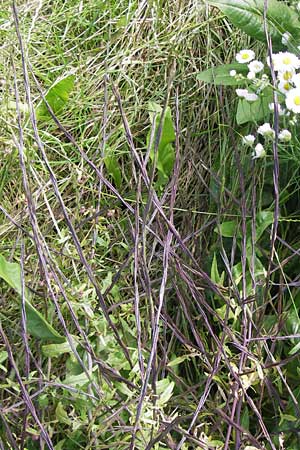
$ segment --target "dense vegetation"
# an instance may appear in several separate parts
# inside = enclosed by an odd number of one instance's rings
[[[234,89],[218,84],[206,84],[208,75],[198,74],[214,66],[232,63],[240,50],[249,47],[258,55],[266,55],[265,45],[237,30],[220,9],[198,0],[115,0],[17,1],[2,0],[0,15],[0,65],[1,73],[0,152],[0,279],[0,449],[137,449],[296,450],[300,448],[299,366],[299,253],[300,243],[299,162],[300,154],[296,118],[293,124],[293,143],[279,147],[279,158],[274,160],[271,145],[266,157],[254,159],[240,139],[261,123],[258,116],[245,120],[236,115],[237,99]]]

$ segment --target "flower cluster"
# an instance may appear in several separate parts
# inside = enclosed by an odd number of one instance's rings
[[[292,114],[297,115],[300,111],[300,69],[300,59],[294,53],[286,52],[273,53],[272,58],[266,58],[266,66],[262,61],[255,59],[255,55],[254,51],[247,49],[243,49],[236,54],[236,62],[247,65],[248,71],[246,76],[240,74],[235,70],[230,70],[230,76],[234,77],[238,80],[244,80],[249,87],[236,89],[236,93],[238,97],[249,102],[257,102],[261,93],[267,86],[272,86],[269,80],[269,76],[264,72],[264,69],[272,68],[276,76],[276,84],[275,88],[278,93],[278,100],[277,107],[278,115],[288,117]],[[251,134],[243,137],[242,141],[244,145],[251,147],[255,146],[252,155],[254,159],[259,158],[263,158],[266,154],[264,146],[259,142],[255,145],[256,137]],[[275,132],[269,123],[265,123],[257,128],[257,134],[264,138],[264,142],[272,141],[275,137]],[[282,129],[278,135],[278,140],[283,143],[287,143],[291,140],[292,136],[291,132],[286,129]],[[287,44],[291,36],[287,32],[282,37],[282,42]],[[270,103],[269,108],[272,113],[275,108],[274,103]],[[290,122],[291,124],[296,122],[297,118],[295,115]]]

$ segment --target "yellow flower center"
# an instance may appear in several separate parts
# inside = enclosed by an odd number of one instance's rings
[[[291,58],[289,56],[285,56],[287,57],[284,57],[282,61],[284,65],[285,64],[287,65],[291,64]]]
[[[283,86],[284,89],[288,91],[289,90],[291,89],[291,85],[289,83],[285,83]]]
[[[247,53],[243,53],[242,55],[242,59],[247,60],[249,58],[249,54]]]
[[[300,106],[300,96],[298,95],[299,96],[295,96],[294,101],[294,103],[296,106]]]
[[[283,78],[285,80],[290,80],[292,78],[293,74],[292,72],[286,71],[285,73],[284,71]]]

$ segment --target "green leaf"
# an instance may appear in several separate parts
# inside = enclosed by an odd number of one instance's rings
[[[248,122],[258,122],[263,120],[267,121],[270,115],[269,103],[273,102],[273,95],[270,91],[266,89],[266,92],[261,94],[258,100],[254,102],[249,102],[244,99],[239,100],[237,109],[236,118],[237,124],[240,125],[244,124]]]
[[[229,74],[230,70],[236,70],[236,72],[246,76],[249,70],[246,64],[234,63],[230,64],[214,67],[199,73],[197,76],[197,80],[203,81],[207,83],[213,83],[217,85],[222,85],[233,86],[242,85],[250,81],[243,79],[239,80]]]
[[[62,354],[71,353],[73,352],[69,343],[69,342],[66,341],[60,344],[51,344],[43,345],[42,348],[42,352],[45,356],[50,357],[52,358],[61,356]],[[73,339],[74,343],[74,345],[76,348],[77,344]]]
[[[287,354],[292,355],[298,352],[300,348],[300,342],[298,342],[289,352],[289,353]]]
[[[215,228],[214,231],[224,237],[233,237],[236,233],[237,225],[235,221],[226,221],[228,222],[224,222]]]
[[[149,114],[151,123],[153,124],[155,116],[155,130],[154,141],[150,153],[150,158],[152,162],[156,159],[156,167],[159,173],[159,184],[162,185],[166,183],[173,170],[175,155],[174,149],[172,143],[176,140],[175,131],[172,119],[170,107],[167,107],[165,113],[162,124],[160,139],[157,149],[157,155],[154,154],[154,150],[157,145],[156,139],[157,140],[162,113],[162,108],[157,104],[153,102],[149,102]],[[149,145],[151,133],[153,133],[150,130],[147,137],[147,145]]]
[[[170,362],[166,365],[169,367],[175,367],[179,365],[183,362],[190,359],[192,357],[199,356],[196,353],[194,354],[189,354],[180,356],[173,359],[169,361]]]
[[[26,288],[25,295],[26,297],[25,302],[25,306],[28,332],[41,340],[46,339],[52,340],[54,342],[62,342],[66,339],[60,335],[56,331],[46,320],[31,304],[28,299],[30,294]],[[3,255],[0,254],[0,277],[20,295],[22,294],[21,275],[21,269],[19,264],[15,263],[11,263],[6,260]]]
[[[266,228],[272,224],[274,219],[274,215],[273,212],[269,211],[262,211],[257,214],[256,219],[256,240],[259,240]]]
[[[67,425],[71,425],[72,422],[64,408],[61,402],[60,401],[57,405],[55,412],[56,419],[57,419],[59,423],[63,423]]]
[[[81,373],[77,375],[71,375],[67,376],[63,382],[65,385],[77,387],[75,386],[83,386],[89,382],[89,379],[86,373],[84,372]],[[97,370],[97,366],[95,366],[92,370],[91,372],[95,372]]]
[[[264,0],[207,0],[210,5],[218,7],[229,19],[235,26],[243,31],[250,36],[260,41],[266,42],[266,38],[264,28]],[[275,0],[268,0],[267,19],[267,25],[268,31],[273,43],[273,48],[278,49],[284,48],[281,42],[283,33],[288,32],[297,40],[300,36],[300,24],[296,12],[283,2]]]
[[[174,387],[175,387],[175,383],[167,378],[160,380],[157,383],[157,393],[159,396],[157,403],[160,407],[167,403],[172,396]]]
[[[70,94],[74,87],[75,75],[69,75],[61,79],[56,81],[48,91],[45,97],[48,103],[55,114],[59,114],[68,101]],[[37,107],[36,111],[36,115],[38,120],[46,120],[51,117],[49,113],[46,105],[44,101],[42,100]]]
[[[220,280],[220,277],[218,269],[217,262],[216,254],[214,252],[214,255],[211,267],[211,279],[213,282],[218,284]]]
[[[121,172],[118,161],[111,148],[107,146],[105,149],[104,163],[107,171],[109,174],[113,179],[117,188],[120,188],[121,186],[122,179]]]
[[[42,340],[49,340],[54,342],[61,343],[65,341],[65,338],[60,335],[47,321],[42,314],[31,305],[28,300],[25,300],[25,304],[27,325],[28,332],[35,337]]]

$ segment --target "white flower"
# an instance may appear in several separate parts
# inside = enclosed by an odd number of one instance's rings
[[[255,60],[248,64],[249,71],[252,72],[257,73],[261,72],[264,68],[264,64],[261,61]]]
[[[255,58],[255,54],[252,50],[242,49],[236,56],[236,60],[240,63],[247,63],[251,61]]]
[[[266,153],[262,144],[258,143],[255,147],[253,154],[252,152],[253,159],[256,159],[265,157]]]
[[[295,71],[293,68],[292,70],[280,71],[278,74],[278,80],[284,82],[284,81],[288,81],[292,80],[293,77],[295,73]]]
[[[263,136],[266,137],[274,138],[275,134],[275,132],[271,127],[269,123],[264,123],[263,125],[258,128],[257,132]]]
[[[291,131],[289,131],[285,129],[283,130],[279,133],[278,138],[279,140],[285,142],[289,142],[291,140],[292,136],[290,132]]]
[[[288,109],[295,113],[300,113],[300,90],[299,88],[295,88],[293,89],[292,89],[287,93],[286,98],[285,100],[287,109]]]
[[[298,73],[294,75],[293,74],[292,81],[297,88],[300,88],[300,73]]]
[[[292,35],[288,32],[286,32],[282,35],[282,39],[281,41],[283,45],[287,45],[289,40],[290,40],[291,36]]]
[[[280,52],[272,55],[272,60],[275,72],[276,71],[282,71],[282,72],[291,70],[296,69],[300,67],[300,61],[296,55],[292,53],[288,52]],[[269,66],[270,64],[270,58],[268,56],[267,60]]]
[[[255,136],[251,135],[245,135],[247,136],[243,136],[242,141],[244,145],[252,146],[253,145],[255,140]]]
[[[247,93],[244,97],[246,101],[251,102],[255,102],[259,98],[257,94],[253,93]]]
[[[289,82],[285,81],[281,81],[278,85],[278,89],[283,93],[286,94],[293,88],[291,84]]]
[[[298,10],[299,13],[300,11],[300,3],[299,1],[297,5],[296,6],[297,11]]]
[[[277,107],[279,116],[283,116],[285,113],[285,111],[280,104],[277,104]],[[274,103],[271,103],[267,106],[269,106],[269,110],[272,112],[274,112]]]
[[[247,446],[243,449],[246,450],[260,450],[256,447],[252,446]]]
[[[248,72],[247,77],[249,80],[252,80],[256,78],[256,73],[254,72],[250,72],[252,71]]]
[[[249,94],[249,91],[246,89],[236,89],[236,93],[238,97],[244,98],[245,96]]]
[[[231,75],[229,76],[235,77],[237,73],[236,70],[230,70],[229,74]]]

